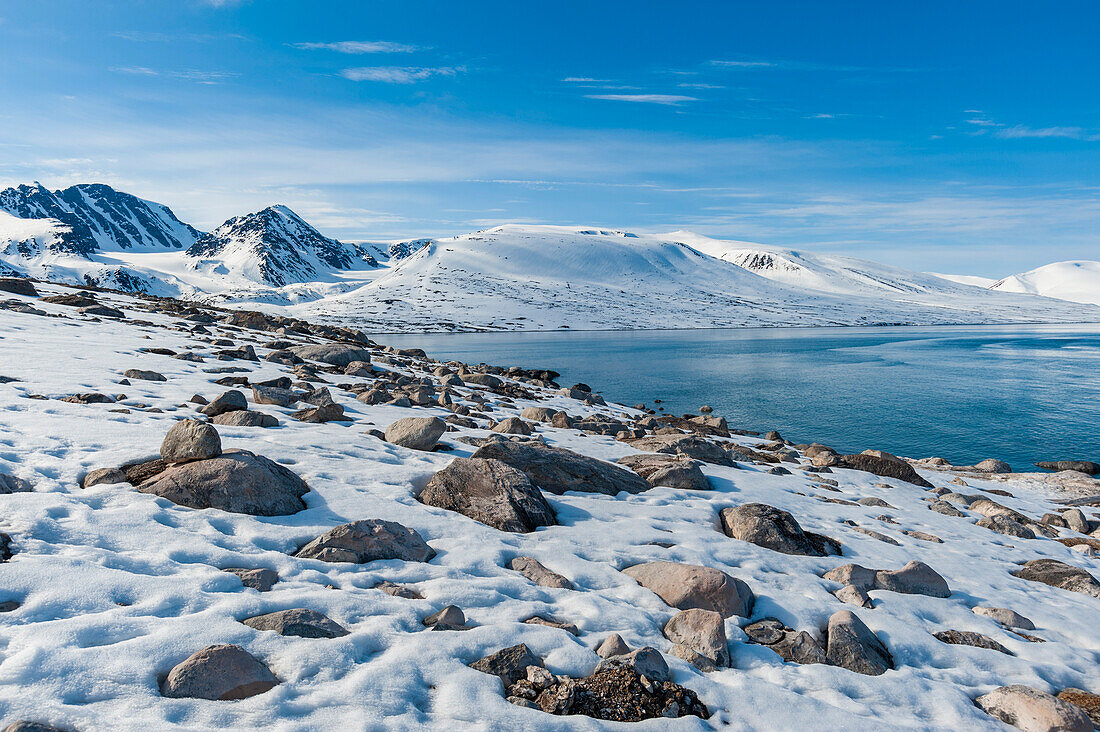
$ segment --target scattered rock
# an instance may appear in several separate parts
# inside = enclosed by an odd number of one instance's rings
[[[524,620],[523,623],[528,624],[540,625],[556,629],[563,630],[577,637],[581,633],[575,624],[558,621],[553,619],[540,616],[534,616]]]
[[[1012,472],[1011,468],[1008,463],[997,459],[985,459],[973,466],[976,471],[990,473],[1003,474],[1007,474]]]
[[[487,674],[498,676],[502,681],[506,689],[521,679],[526,679],[528,666],[542,667],[542,661],[533,655],[525,644],[520,644],[512,647],[502,649],[471,664],[471,668]]]
[[[437,417],[406,417],[398,420],[388,426],[385,431],[386,441],[406,448],[426,451],[432,449],[446,430],[447,426],[445,422]]]
[[[650,562],[626,568],[623,572],[657,595],[669,606],[682,610],[697,608],[717,612],[723,617],[737,616],[748,617],[751,612],[755,598],[749,587],[743,582],[719,570],[701,566],[668,562]]]
[[[947,630],[934,633],[933,636],[942,642],[955,645],[966,645],[981,648],[995,650],[1008,655],[1014,655],[1011,651],[996,641],[983,634],[970,631]]]
[[[988,607],[979,606],[972,609],[974,613],[983,616],[992,618],[1003,626],[1009,628],[1019,628],[1025,630],[1034,630],[1035,626],[1031,620],[1009,609],[1004,608]]]
[[[1083,593],[1100,599],[1100,583],[1090,574],[1086,571],[1057,560],[1049,559],[1030,560],[1021,569],[1010,573],[1019,578],[1036,582],[1040,582],[1054,587],[1076,592]]]
[[[670,670],[660,652],[651,647],[643,647],[620,656],[613,656],[602,661],[596,667],[597,672],[610,668],[627,668],[653,681],[668,681],[670,677]]]
[[[82,482],[82,488],[88,488],[101,484],[114,484],[127,482],[126,474],[120,469],[107,467],[109,468],[101,468],[90,471],[84,478]],[[3,476],[0,476],[0,483],[2,483]]]
[[[700,463],[696,460],[676,455],[641,453],[620,458],[617,462],[633,470],[655,487],[661,486],[685,490],[710,490],[712,486],[700,468]]]
[[[130,369],[124,372],[124,377],[128,379],[144,380],[149,381],[166,382],[168,378],[157,372],[148,370]]]
[[[0,473],[0,494],[9,494],[21,492],[30,492],[33,488],[32,484],[27,481],[12,475],[5,473]],[[122,481],[113,481],[117,483]]]
[[[457,606],[453,605],[449,605],[436,612],[431,614],[422,620],[422,624],[435,630],[454,630],[459,629],[463,630],[467,629],[466,622],[466,618],[462,610]]]
[[[1074,471],[1084,473],[1087,475],[1095,475],[1100,474],[1100,463],[1090,461],[1070,460],[1062,460],[1060,461],[1048,461],[1035,463],[1036,466],[1043,469],[1057,472],[1068,471]]]
[[[267,568],[227,568],[220,571],[236,575],[239,577],[244,587],[257,590],[260,592],[268,592],[279,579],[277,572]]]
[[[916,561],[910,561],[901,570],[873,570],[854,564],[843,565],[826,573],[823,578],[846,585],[852,585],[865,591],[875,589],[892,591],[907,594],[920,594],[935,597],[947,597],[951,594],[945,579],[926,564]]]
[[[237,410],[216,416],[212,420],[214,424],[227,426],[258,427],[266,428],[278,426],[278,419],[273,416],[264,413],[248,410]]]
[[[744,630],[751,642],[767,646],[787,662],[803,664],[828,664],[825,652],[814,638],[804,631],[795,631],[774,618],[766,618],[746,626]]]
[[[504,434],[532,435],[532,431],[529,425],[521,419],[517,417],[508,417],[495,425],[492,429],[493,432]]]
[[[605,659],[628,654],[632,651],[619,634],[613,633],[603,640],[597,647],[595,651],[598,656]]]
[[[237,390],[230,390],[220,395],[212,401],[200,408],[199,411],[203,414],[212,417],[231,411],[247,409],[247,401],[244,394]]]
[[[294,404],[298,401],[298,395],[293,391],[287,388],[281,388],[269,386],[261,386],[257,384],[251,385],[253,396],[253,401],[258,404],[266,404],[284,407],[288,407]]]
[[[392,596],[404,599],[423,600],[424,598],[421,594],[410,587],[387,581],[383,581],[373,587],[373,589],[378,589]]]
[[[839,542],[818,534],[805,532],[789,512],[762,503],[752,503],[721,510],[720,517],[723,531],[728,536],[775,551],[791,555],[820,556],[838,555],[842,554]]]
[[[943,543],[943,540],[936,536],[921,531],[904,529],[900,532],[905,535],[916,539],[933,543]]]
[[[880,457],[876,455],[862,454],[858,455],[842,455],[838,457],[838,466],[872,473],[884,477],[891,477],[923,487],[932,488],[932,484],[920,477],[908,463],[899,460]]]
[[[348,417],[344,413],[343,407],[333,402],[310,408],[302,409],[291,414],[291,417],[299,421],[313,423],[322,423],[334,421],[347,421]]]
[[[417,498],[421,503],[457,512],[502,531],[530,532],[541,526],[557,525],[554,512],[538,489],[532,485],[524,473],[498,460],[474,458],[455,458],[448,467],[434,474]]]
[[[1007,724],[1028,732],[1091,732],[1093,724],[1082,709],[1037,689],[1021,685],[1001,686],[990,693],[978,697],[974,703],[983,711]]]
[[[674,643],[684,645],[708,659],[719,667],[730,666],[730,658],[724,620],[720,614],[714,611],[698,609],[688,609],[677,613],[663,628],[664,636]]]
[[[532,407],[525,407],[519,416],[524,420],[547,423],[551,423],[555,415],[560,411],[545,407],[530,406]]]
[[[976,525],[989,529],[998,533],[1018,538],[1029,539],[1036,539],[1035,533],[1029,528],[1021,523],[1003,515],[995,515],[982,518],[978,520]]]
[[[616,495],[620,492],[639,493],[649,489],[650,485],[637,474],[614,465],[561,448],[554,448],[530,442],[521,443],[502,440],[485,444],[473,454],[472,458],[497,459],[525,473],[533,484],[545,491],[557,494],[574,491]]]
[[[211,645],[197,652],[171,670],[161,688],[163,696],[174,698],[196,698],[212,700],[231,700],[247,698],[267,691],[280,683],[265,664],[237,645]]]
[[[628,668],[611,667],[599,670],[585,679],[567,679],[541,691],[533,703],[545,712],[557,715],[583,715],[601,720],[631,722],[666,717],[696,716],[705,719],[710,714],[695,693],[670,681],[655,682]]]
[[[281,635],[308,638],[333,638],[347,636],[350,632],[323,614],[313,610],[304,608],[294,608],[247,618],[241,621],[245,625],[260,631],[274,631]]]
[[[371,352],[367,349],[338,344],[321,344],[294,346],[289,349],[294,355],[307,360],[318,361],[343,368],[356,361],[369,363],[371,359]]]
[[[627,439],[626,443],[639,450],[664,454],[677,454],[693,459],[714,464],[729,466],[733,463],[729,453],[722,446],[710,441],[694,435],[671,434],[667,435],[652,435],[644,437]]]
[[[173,465],[137,486],[139,492],[156,495],[183,506],[199,509],[214,508],[231,512],[265,516],[290,515],[306,508],[301,497],[310,490],[307,484],[293,472],[269,459],[244,450],[231,450],[222,453],[219,457]]]
[[[215,428],[203,422],[192,419],[185,419],[175,423],[168,431],[160,447],[161,458],[168,463],[183,463],[214,458],[222,454],[220,437]]]
[[[405,561],[428,562],[435,556],[435,551],[428,546],[417,532],[398,523],[376,519],[366,519],[338,526],[302,547],[293,556],[329,562],[340,562],[365,563],[377,560],[399,559]]]
[[[550,570],[532,557],[516,557],[510,561],[509,568],[520,573],[528,579],[541,586],[561,589],[574,590],[574,585],[570,580]]]
[[[32,282],[27,279],[22,278],[0,277],[0,291],[6,292],[19,295],[34,297],[38,297],[39,293]]]
[[[828,625],[828,638],[826,656],[829,663],[864,675],[880,675],[893,668],[893,661],[891,655],[875,634],[851,611],[841,610],[830,617]]]
[[[842,602],[864,608],[872,608],[873,604],[871,599],[864,588],[861,588],[854,585],[846,585],[833,593]]]

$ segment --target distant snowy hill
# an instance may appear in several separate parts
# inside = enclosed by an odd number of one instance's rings
[[[1022,293],[1039,293],[1100,304],[1096,286],[1098,262],[1063,263],[1003,281],[993,291],[932,274],[913,272],[864,260],[709,238],[688,232],[654,235],[585,227],[508,225],[448,238],[352,243],[329,238],[281,204],[230,219],[206,235],[176,218],[169,208],[96,183],[51,192],[37,183],[0,191],[0,273],[264,309],[345,322],[376,331],[435,331],[680,328],[770,326],[1056,322],[1100,321],[1100,307]]]
[[[331,270],[347,270],[359,267],[376,267],[379,263],[364,249],[352,244],[346,244],[324,236],[287,207],[276,205],[258,212],[230,219],[213,231],[197,240],[187,251],[188,256],[202,261],[196,267],[209,266],[211,274],[234,274],[254,282],[278,287],[289,284],[321,280]]]
[[[1002,292],[1025,293],[1082,303],[1100,305],[1100,261],[1084,261],[1055,262],[1021,274],[1010,276],[991,285],[991,289]]]
[[[997,278],[992,278],[974,275],[963,275],[936,273],[927,273],[936,277],[958,283],[977,287],[988,288],[998,282]]]

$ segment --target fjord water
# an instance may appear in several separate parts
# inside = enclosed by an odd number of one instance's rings
[[[390,346],[423,348],[435,358],[558,370],[563,387],[585,381],[611,401],[629,404],[642,403],[675,414],[694,412],[705,403],[727,418],[731,427],[758,430],[778,429],[792,442],[821,442],[844,452],[876,448],[909,457],[941,456],[956,464],[970,464],[991,456],[1007,461],[1019,472],[1038,460],[1081,459],[1100,460],[1100,324],[1061,326],[985,326],[768,329],[386,335],[377,339]]]

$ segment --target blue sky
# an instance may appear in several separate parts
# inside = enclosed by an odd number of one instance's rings
[[[1100,55],[1095,51],[1100,9],[1094,2],[617,2],[293,2],[289,0],[39,1],[0,4],[0,184],[39,180],[51,187],[98,180],[170,205],[180,217],[202,228],[278,201],[292,206],[327,234],[350,239],[445,235],[510,221],[588,225],[654,231],[685,228],[716,236],[861,256],[916,269],[1000,276],[1059,259],[1100,259]]]

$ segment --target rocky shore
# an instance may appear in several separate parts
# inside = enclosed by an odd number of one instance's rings
[[[998,459],[956,467],[939,458],[906,459],[872,448],[856,455],[743,429],[707,409],[680,417],[607,402],[587,384],[564,386],[555,371],[435,361],[420,350],[386,348],[356,329],[166,299],[0,278],[0,550],[0,665],[0,718],[9,730],[335,727],[412,729],[594,729],[627,721],[678,729],[898,727],[960,729],[1088,730],[1100,722],[1100,580],[1100,464],[1058,458],[1034,473],[1014,474]]]

